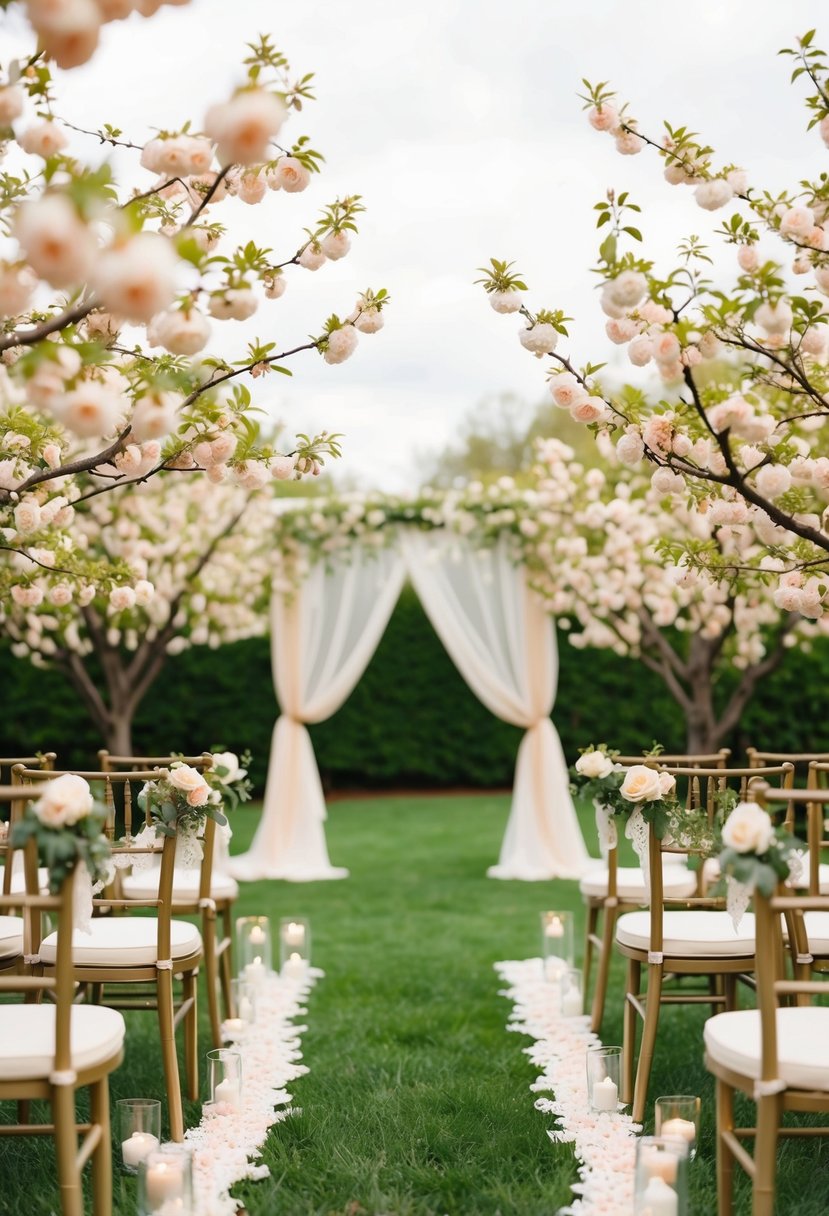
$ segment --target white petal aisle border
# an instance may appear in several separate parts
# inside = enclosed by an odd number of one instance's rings
[[[290,980],[271,975],[262,982],[257,995],[256,1023],[227,1045],[242,1056],[242,1103],[240,1112],[224,1104],[207,1107],[200,1124],[186,1132],[186,1139],[193,1149],[197,1216],[233,1216],[243,1203],[229,1195],[230,1187],[244,1179],[262,1179],[270,1174],[267,1165],[257,1162],[271,1126],[289,1118],[291,1097],[284,1086],[310,1071],[301,1062],[301,1035],[308,1027],[292,1023],[294,1018],[307,1013],[304,1003],[313,985],[325,973],[313,967],[304,977]]]
[[[553,1142],[572,1143],[579,1162],[579,1180],[572,1186],[575,1196],[571,1205],[559,1211],[574,1216],[629,1216],[632,1211],[636,1133],[642,1129],[626,1114],[592,1114],[587,1107],[585,1054],[588,1047],[602,1043],[590,1029],[588,1017],[563,1017],[556,1007],[553,985],[544,979],[541,958],[495,963],[496,972],[509,987],[500,993],[515,1003],[506,1029],[530,1036],[535,1042],[523,1050],[542,1072],[530,1089],[534,1092],[554,1092],[555,1098],[537,1098],[536,1109],[556,1116],[557,1129],[547,1131]]]

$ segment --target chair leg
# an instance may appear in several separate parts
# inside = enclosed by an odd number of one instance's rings
[[[599,953],[596,983],[592,1008],[591,1028],[595,1033],[599,1033],[604,1013],[610,968],[613,955],[613,947],[615,939],[615,926],[618,916],[618,910],[614,908],[605,908],[603,917],[602,946]]]
[[[642,1122],[645,1114],[648,1088],[659,1020],[663,974],[663,967],[661,963],[649,965],[644,1024],[634,1087],[632,1110],[632,1117],[635,1122]]]
[[[158,1012],[163,1066],[168,1102],[168,1110],[171,1140],[175,1142],[183,1141],[184,1134],[183,1110],[174,1031],[174,1016],[172,974],[172,970],[162,969],[158,971],[157,987]]]
[[[188,1099],[192,1101],[199,1101],[198,1050],[198,1035],[197,970],[183,974],[182,980],[183,1000],[192,999],[192,1004],[184,1019],[185,1071]]]
[[[110,1125],[109,1082],[107,1076],[90,1086],[91,1123],[101,1126],[101,1140],[91,1157],[93,1201],[93,1216],[112,1216],[112,1151]]]
[[[737,981],[738,977],[736,973],[727,973],[723,975],[723,988],[725,1000],[725,1011],[736,1011],[738,1007],[737,993],[738,987]]]
[[[222,1046],[218,997],[218,970],[216,950],[216,922],[215,909],[204,910],[202,922],[203,956],[204,962],[208,1010],[213,1048],[218,1048]]]
[[[589,996],[594,946],[593,945],[592,936],[596,931],[599,909],[592,901],[588,901],[586,909],[584,949],[583,954],[583,991],[585,1004],[584,1009],[587,1013]]]
[[[734,1091],[722,1080],[717,1077],[715,1094],[716,1108],[716,1168],[717,1178],[718,1216],[732,1216],[733,1206],[733,1180],[734,1162],[730,1150],[724,1141],[723,1136],[726,1131],[732,1131],[734,1126]]]
[[[77,1163],[78,1141],[76,1127],[75,1090],[72,1085],[54,1086],[52,1103],[55,1131],[56,1157],[62,1216],[83,1216],[83,1201],[80,1174]]]
[[[776,1158],[779,1126],[781,1113],[779,1095],[770,1095],[759,1099],[757,1106],[757,1129],[754,1160],[755,1168],[753,1191],[752,1216],[774,1216],[774,1204],[776,1173]]]
[[[713,996],[723,996],[723,978],[722,974],[710,974],[708,977],[708,983],[709,993]],[[711,1006],[711,1017],[715,1016],[725,1008],[720,1002],[712,1001]]]
[[[629,993],[638,996],[640,987],[641,965],[636,959],[628,959],[626,989],[623,1014],[622,1103],[631,1104],[633,1093],[633,1062],[635,1057],[637,1012],[627,997]]]
[[[231,982],[233,971],[233,943],[232,908],[226,904],[222,911],[222,933],[228,944],[222,954],[220,962],[220,978],[222,991],[224,1015],[227,1019],[237,1015],[233,1007]]]

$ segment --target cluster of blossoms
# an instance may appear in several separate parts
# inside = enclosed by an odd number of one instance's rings
[[[662,160],[669,183],[692,185],[698,204],[708,211],[732,204],[735,209],[715,232],[733,252],[714,276],[711,253],[693,236],[680,244],[677,264],[662,271],[635,251],[643,236],[633,221],[640,210],[626,195],[612,192],[597,206],[598,226],[604,230],[596,271],[602,283],[600,298],[609,341],[625,349],[632,366],[642,369],[639,386],[612,390],[598,378],[598,366],[577,367],[556,349],[566,319],[561,312],[531,312],[522,300],[526,285],[504,262],[493,261],[485,274],[484,287],[497,310],[522,313],[521,344],[553,360],[548,384],[554,403],[594,430],[604,454],[612,446],[619,462],[637,470],[652,467],[652,486],[671,512],[686,511],[699,521],[700,534],[685,547],[687,569],[736,570],[748,581],[771,583],[777,608],[819,620],[829,607],[829,448],[827,444],[829,331],[829,186],[822,175],[778,196],[751,186],[747,173],[733,165],[715,168],[712,150],[685,128],[666,127],[662,138],[647,137],[603,85],[590,87],[585,99],[592,127],[610,133],[623,154],[652,147]],[[809,33],[788,53],[796,59],[795,75],[811,80],[816,90],[807,102],[824,143],[829,139],[829,98],[825,60]],[[745,538],[727,553],[710,543],[711,527]],[[781,247],[790,260],[788,268],[779,253]]]
[[[69,127],[57,114],[51,71],[42,53],[11,64],[0,78],[0,141],[22,165],[18,173],[0,176],[0,213],[13,242],[0,264],[0,547],[15,557],[0,572],[0,595],[12,594],[20,606],[37,607],[39,571],[59,567],[68,583],[119,586],[118,573],[89,562],[77,539],[79,518],[92,498],[118,485],[134,485],[163,472],[203,473],[210,483],[228,481],[250,491],[270,482],[318,474],[326,458],[340,454],[336,435],[299,436],[289,450],[278,451],[250,417],[251,394],[240,378],[288,370],[284,361],[304,350],[315,350],[331,365],[351,356],[361,333],[373,334],[383,326],[386,291],[363,291],[344,320],[332,314],[316,337],[282,349],[274,342],[249,341],[243,356],[230,363],[207,352],[213,324],[248,320],[264,303],[284,295],[290,267],[312,269],[346,255],[363,205],[355,194],[328,205],[295,250],[281,259],[253,242],[231,240],[235,219],[228,198],[254,204],[276,191],[301,192],[323,160],[303,135],[288,149],[277,143],[288,118],[312,95],[310,75],[293,83],[288,62],[266,36],[250,46],[245,80],[229,99],[210,106],[199,131],[188,123],[136,145],[111,126],[84,133],[113,146],[136,149],[152,180],[120,198],[108,163],[93,169],[69,153]],[[45,24],[60,18],[66,31],[76,18],[106,20],[159,6],[74,0],[45,4],[32,0],[29,13],[47,54],[53,53]],[[147,589],[131,587],[140,601]]]

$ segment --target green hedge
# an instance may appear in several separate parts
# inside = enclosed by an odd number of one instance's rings
[[[347,702],[333,718],[311,730],[324,783],[328,789],[361,787],[504,786],[510,783],[520,731],[495,719],[472,695],[447,656],[412,591],[405,590],[367,672]],[[198,647],[170,660],[142,706],[135,724],[135,749],[153,753],[171,745],[187,753],[218,745],[241,751],[248,746],[254,755],[253,777],[258,788],[263,785],[276,706],[272,689],[267,639],[254,639],[213,651]],[[568,759],[586,742],[607,741],[630,753],[657,739],[670,750],[684,746],[682,717],[658,678],[635,662],[603,651],[577,651],[560,635],[560,680],[554,717]],[[74,692],[59,674],[35,669],[0,646],[0,684],[4,708],[0,724],[0,756],[34,748],[58,750],[60,760],[76,766],[90,764],[101,742]],[[829,735],[823,725],[829,710],[829,644],[820,643],[809,654],[793,651],[745,716],[735,748],[747,742],[790,750],[829,750]]]

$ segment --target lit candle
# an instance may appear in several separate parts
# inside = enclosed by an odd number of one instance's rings
[[[678,1194],[661,1177],[653,1177],[649,1182],[642,1197],[648,1216],[678,1216]]]
[[[283,963],[282,974],[285,978],[295,979],[299,979],[303,978],[306,972],[306,963],[299,953],[293,951],[287,960]]]
[[[122,1143],[122,1157],[125,1167],[137,1168],[138,1164],[147,1156],[149,1152],[156,1148],[159,1142],[157,1137],[150,1133],[135,1131],[129,1138]]]
[[[240,1088],[236,1081],[230,1077],[226,1077],[225,1079],[215,1086],[213,1098],[215,1103],[225,1103],[238,1110],[240,1103]]]
[[[645,1169],[649,1178],[654,1179],[660,1179],[668,1184],[676,1183],[678,1168],[678,1159],[673,1153],[655,1148],[648,1149],[643,1146],[643,1153],[642,1158]]]
[[[226,1037],[229,1037],[240,1034],[245,1030],[245,1021],[241,1018],[229,1018],[222,1025],[223,1032]]]
[[[239,1018],[244,1022],[250,1022],[253,1018],[253,1003],[248,996],[241,996],[239,1002]]]
[[[245,979],[251,982],[258,983],[265,978],[265,968],[261,956],[256,956],[251,963],[247,964],[245,968]]]
[[[166,1200],[180,1198],[184,1178],[182,1166],[178,1161],[169,1161],[160,1161],[148,1167],[146,1174],[145,1191],[149,1205],[153,1208],[160,1208]]]
[[[264,930],[260,925],[256,925],[251,928],[249,935],[249,940],[252,945],[263,945],[266,939],[266,935]]]
[[[291,922],[285,927],[284,934],[284,939],[287,945],[300,947],[304,946],[305,940],[305,926],[301,923]]]
[[[555,982],[559,982],[568,968],[566,961],[558,956],[548,956],[545,961],[545,978],[550,981]]]
[[[564,994],[562,998],[562,1016],[567,1017],[577,1016],[581,1014],[583,1005],[581,993],[575,988],[569,988]]]
[[[679,1117],[675,1117],[664,1122],[661,1127],[660,1135],[664,1137],[682,1139],[691,1144],[695,1141],[696,1135],[696,1128],[694,1122]]]
[[[592,1091],[592,1105],[595,1110],[616,1112],[618,1103],[618,1089],[612,1078],[608,1076],[602,1080],[594,1083]]]
[[[560,938],[564,936],[564,926],[559,916],[553,916],[545,927],[545,936],[552,938]]]

